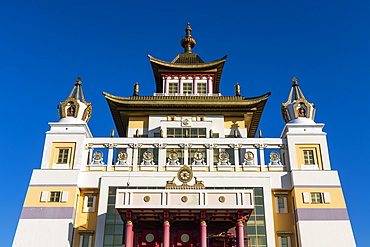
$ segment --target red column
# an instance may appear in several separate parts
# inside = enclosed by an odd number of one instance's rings
[[[133,244],[134,240],[133,242],[134,237],[133,230],[133,224],[131,220],[127,220],[125,228],[125,247],[133,247]]]
[[[203,221],[203,219],[200,223],[200,247],[207,247],[207,226],[206,221]]]
[[[240,247],[244,247],[244,222],[242,220],[238,220],[236,226],[236,239],[237,245],[235,246]]]
[[[169,221],[165,220],[163,224],[163,247],[170,247],[170,225]]]

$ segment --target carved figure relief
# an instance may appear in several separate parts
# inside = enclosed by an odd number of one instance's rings
[[[202,155],[202,152],[196,152],[194,155],[194,159],[192,165],[205,165],[203,153]]]
[[[245,152],[244,156],[244,160],[243,165],[254,165],[254,156],[253,152],[249,151],[248,151],[246,152]]]
[[[117,156],[117,160],[116,165],[128,165],[127,160],[128,162],[128,155],[126,151],[123,151],[119,152]]]
[[[153,152],[149,151],[145,151],[143,154],[143,160],[141,164],[142,165],[153,165],[155,164],[153,160],[154,156]]]
[[[91,165],[101,165],[105,164],[103,162],[103,157],[104,155],[102,151],[97,151],[93,153],[93,159],[91,163]]]
[[[76,116],[75,115],[75,112],[76,108],[73,102],[69,102],[68,105],[67,112],[67,116],[72,117]]]
[[[305,105],[302,103],[301,103],[299,108],[298,109],[298,117],[306,117],[306,112]]]
[[[180,165],[177,152],[174,151],[170,153],[168,158],[168,162],[167,165]]]
[[[218,165],[231,165],[231,163],[229,161],[229,154],[225,151],[221,151],[219,154],[219,160]]]
[[[280,158],[280,154],[278,152],[274,151],[273,150],[270,154],[270,161],[269,165],[281,165]]]

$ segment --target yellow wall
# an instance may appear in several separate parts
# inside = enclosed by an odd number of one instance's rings
[[[57,163],[59,153],[59,149],[62,148],[69,148],[71,149],[68,162],[71,169],[73,166],[75,150],[75,147],[76,143],[72,142],[54,142],[56,143],[52,143],[51,153],[49,162],[48,167],[50,170],[52,167],[53,163]]]
[[[77,214],[76,213],[77,216],[75,222],[76,233],[75,236],[74,246],[77,247],[79,246],[80,236],[78,233],[79,230],[91,230],[96,231],[97,218],[98,206],[99,197],[98,195],[96,196],[95,207],[95,211],[93,212],[83,212],[84,204],[84,200],[85,194],[83,193],[87,190],[81,190],[81,192],[78,197]],[[93,236],[93,241],[92,246],[94,246],[95,237],[95,233]],[[90,192],[95,190],[88,190],[89,191]]]
[[[292,232],[291,239],[291,246],[293,247],[297,246],[294,244],[296,243],[294,227],[294,215],[293,213],[294,211],[291,198],[291,193],[287,191],[283,192],[288,192],[287,199],[288,213],[277,213],[276,210],[276,196],[272,191],[273,205],[273,209],[272,207],[274,219],[275,236],[276,246],[278,246],[278,238],[277,231],[287,231]]]
[[[245,125],[244,118],[242,117],[225,117],[224,120],[224,129],[245,129]]]
[[[304,158],[303,151],[306,150],[312,150],[314,154],[315,164],[317,164],[319,165],[319,169],[321,170],[323,169],[322,162],[321,152],[320,145],[318,144],[296,144],[296,153],[298,169],[301,170],[302,168],[302,164],[304,164]]]
[[[77,194],[78,192],[78,188],[76,187],[65,187],[61,186],[59,187],[29,187],[28,190],[24,204],[24,207],[75,207]],[[42,191],[48,191],[48,197],[50,196],[50,192],[53,191],[68,191],[68,197],[67,202],[50,202],[48,201],[44,202],[40,202],[41,195]]]
[[[341,188],[322,188],[319,187],[315,188],[296,188],[293,190],[293,194],[295,198],[295,204],[296,208],[346,208],[346,206],[343,194]],[[329,192],[330,194],[330,203],[303,203],[303,197],[302,193],[304,192],[318,192],[322,193],[325,192]]]
[[[148,128],[148,116],[138,117],[131,117],[133,116],[129,117],[129,128],[133,128],[137,129]]]

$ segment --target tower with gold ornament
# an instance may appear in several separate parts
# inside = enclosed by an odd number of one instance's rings
[[[194,51],[196,43],[189,22],[185,29],[185,35],[180,41],[183,51],[169,62],[148,56],[153,72],[156,89],[153,95],[141,95],[139,82],[125,82],[133,87],[133,93],[121,96],[103,92],[117,128],[105,137],[93,137],[87,124],[91,116],[92,106],[84,97],[81,78],[78,78],[70,94],[58,107],[59,120],[49,124],[40,168],[33,171],[14,241],[13,246],[98,247],[247,247],[355,246],[354,240],[337,171],[331,168],[324,124],[315,122],[316,107],[307,100],[295,77],[287,102],[283,103],[281,109],[285,126],[280,137],[256,137],[259,124],[270,93],[249,97],[242,96],[243,79],[235,84],[235,95],[223,96],[220,91],[221,78],[227,56],[206,63]],[[94,99],[94,104],[99,103],[99,99]],[[102,118],[99,124],[105,124]]]

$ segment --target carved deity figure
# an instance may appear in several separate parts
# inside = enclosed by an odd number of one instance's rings
[[[298,117],[306,117],[306,111],[303,107],[302,104],[301,106],[298,110]]]
[[[73,103],[71,103],[69,107],[67,109],[67,116],[72,116],[73,117],[75,113],[75,107]]]

